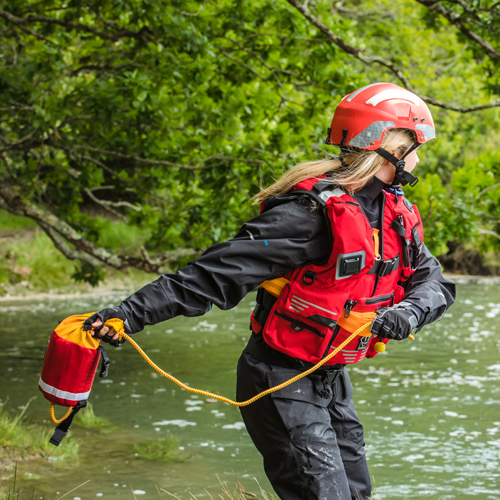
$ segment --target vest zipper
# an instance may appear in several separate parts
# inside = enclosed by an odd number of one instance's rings
[[[382,296],[366,299],[365,304],[375,304],[380,302],[384,302],[388,300],[391,300],[391,306],[394,305],[394,296],[392,293],[389,295]]]
[[[348,318],[352,310],[357,303],[357,301],[353,301],[352,299],[348,299],[345,304],[344,309],[345,307],[344,317],[347,318]]]
[[[403,267],[408,267],[410,266],[408,240],[403,236],[401,237],[402,241],[402,247],[403,263]],[[404,219],[402,215],[398,214],[397,218],[399,223],[404,230],[405,228]]]
[[[381,219],[379,237],[379,252],[381,260],[384,260],[384,250],[383,239],[385,216],[385,205],[386,201],[385,194],[383,194],[381,214],[380,215]],[[356,202],[346,201],[348,202],[341,202],[339,203],[354,205],[358,207],[360,211],[364,216],[371,228],[370,223],[366,214],[360,204]],[[374,286],[371,296],[375,295],[376,291],[380,278],[377,274]],[[347,308],[346,310],[347,316],[344,316],[347,318],[350,312],[347,313]],[[351,310],[353,306],[352,305]]]
[[[384,233],[385,211],[385,205],[386,201],[385,194],[383,194],[381,214],[380,215],[381,219],[379,237],[379,254],[382,261],[384,260],[384,246],[383,239]],[[380,275],[377,275],[372,293],[372,296],[374,296],[380,279]]]
[[[340,325],[337,324],[333,332],[332,333],[330,340],[322,356],[322,360],[325,356],[326,357],[330,350],[332,344],[338,334],[338,333],[340,329]]]

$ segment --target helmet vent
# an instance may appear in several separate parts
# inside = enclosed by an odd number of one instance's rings
[[[411,102],[417,106],[420,106],[421,101],[419,97],[409,91],[402,89],[393,89],[389,90],[386,90],[374,95],[374,96],[367,100],[366,103],[371,105],[376,106],[381,102],[392,99],[400,99]]]

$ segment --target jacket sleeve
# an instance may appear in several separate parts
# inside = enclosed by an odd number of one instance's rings
[[[190,317],[202,315],[210,310],[213,304],[225,310],[236,306],[244,296],[264,281],[279,277],[303,265],[327,259],[331,251],[331,246],[326,219],[322,211],[312,211],[310,202],[296,198],[272,207],[244,225],[232,240],[211,246],[204,254],[174,274],[164,274],[122,302],[121,307],[133,333],[141,331],[145,326],[155,324],[182,315]]]
[[[456,295],[456,288],[453,282],[443,277],[439,262],[430,252],[424,244],[418,269],[403,285],[405,289],[404,301],[410,305],[416,312],[419,317],[418,326],[419,331],[425,325],[440,319],[449,307],[454,303]]]

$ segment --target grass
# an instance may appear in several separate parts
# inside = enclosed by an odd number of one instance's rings
[[[179,441],[174,437],[168,437],[155,440],[148,441],[134,446],[134,450],[139,458],[149,460],[168,462],[181,462],[186,460],[186,458],[181,456],[179,452]]]
[[[48,236],[30,219],[14,216],[0,209],[0,295],[7,294],[15,295],[38,291],[45,292],[56,290],[62,293],[92,291],[91,287],[86,283],[75,283],[72,276],[77,270],[76,263],[67,259],[57,250]],[[109,248],[117,250],[128,249],[132,251],[141,244],[144,231],[134,226],[130,226],[122,222],[113,222],[103,219],[103,244]],[[125,286],[135,287],[136,283],[147,283],[158,276],[139,271],[131,268],[128,274],[109,268],[106,273],[106,282],[108,286],[117,286],[121,289]]]
[[[65,439],[65,447],[56,447],[50,444],[49,441],[52,432],[41,426],[27,423],[25,418],[31,399],[25,406],[23,410],[14,417],[7,414],[5,410],[8,401],[5,401],[0,407],[0,469],[3,467],[12,467],[15,462],[25,459],[54,457],[58,459],[74,457],[78,455],[79,443],[69,435]]]
[[[16,463],[14,475],[13,480],[8,482],[5,488],[0,480],[0,500],[21,500],[21,487],[20,480],[18,483],[17,470],[17,463]],[[89,479],[75,488],[60,496],[56,497],[56,500],[59,500],[76,490],[82,486],[88,483],[90,481]],[[28,495],[23,495],[26,499],[31,498],[29,499],[34,500],[35,492],[35,487],[34,485]],[[46,497],[39,497],[44,499]]]
[[[279,500],[274,496],[267,493],[261,488],[257,480],[254,478],[260,490],[260,497],[253,493],[247,491],[241,484],[236,477],[236,489],[231,490],[231,489],[226,482],[222,482],[219,477],[219,482],[222,489],[222,494],[218,493],[216,498],[231,500]],[[180,500],[182,499],[163,489],[159,489],[170,497]],[[215,498],[206,490],[205,490],[211,500],[215,500]],[[190,500],[196,500],[196,496],[190,494]],[[164,500],[159,490],[160,500]]]
[[[38,225],[31,219],[27,217],[22,217],[11,214],[8,212],[0,209],[0,237],[4,232],[13,231],[21,231],[33,228]]]
[[[223,493],[218,493],[215,497],[205,490],[211,500],[219,499],[236,500],[278,500],[276,497],[265,492],[260,486],[256,480],[258,486],[260,490],[261,497],[246,490],[236,478],[236,489],[232,491],[227,484],[219,479]],[[17,476],[17,465],[13,480],[8,483],[4,489],[0,480],[0,500],[21,500],[21,486],[18,481]],[[166,490],[157,487],[157,489],[160,500],[165,500],[164,496],[161,492],[165,493],[168,497],[180,500],[180,498]],[[90,479],[62,495],[55,498],[59,500],[73,492],[90,481]],[[35,493],[35,487],[32,487],[28,494],[22,495],[26,498],[34,499]],[[189,500],[196,500],[197,497],[190,493]],[[137,499],[131,486],[132,495],[135,500]]]
[[[73,422],[73,425],[88,428],[101,428],[107,426],[111,424],[107,419],[95,415],[92,405],[88,402],[86,407],[79,411],[76,416]]]
[[[22,236],[4,239],[0,249],[0,283],[11,285],[23,283],[33,289],[46,290],[58,285],[68,285],[71,281],[71,276],[74,271],[74,264],[62,256],[54,246],[48,236],[39,229],[34,230]]]

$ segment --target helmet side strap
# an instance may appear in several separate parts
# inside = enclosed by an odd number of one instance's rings
[[[396,174],[393,182],[393,186],[402,186],[409,184],[412,188],[418,183],[419,179],[411,174],[411,173],[404,170],[405,164],[405,158],[412,152],[419,147],[420,143],[415,141],[412,146],[405,152],[401,159],[399,159],[383,148],[380,147],[374,151],[392,164],[396,167]]]

